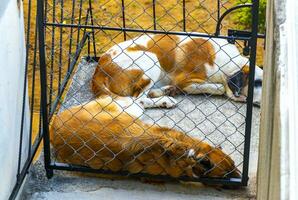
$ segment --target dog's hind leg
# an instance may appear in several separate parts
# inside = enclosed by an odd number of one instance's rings
[[[186,86],[187,87],[182,88],[183,92],[187,93],[188,94],[208,94],[217,95],[221,95],[225,94],[225,88],[222,84],[212,83],[191,83]]]

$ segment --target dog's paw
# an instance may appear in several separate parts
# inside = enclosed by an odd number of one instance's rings
[[[165,86],[161,88],[155,89],[151,89],[148,93],[148,97],[153,98],[155,98],[163,96],[174,96],[180,93],[179,89],[175,86],[171,85],[166,85],[168,86]]]
[[[179,94],[180,91],[179,90],[176,86],[170,85],[166,86],[161,89],[164,91],[164,95],[167,96],[177,96],[175,95]]]
[[[164,97],[160,97],[160,98],[156,103],[158,107],[165,108],[172,108],[176,106],[177,104],[177,100],[172,97],[166,96],[162,96]]]
[[[138,103],[142,106],[144,107],[142,108],[153,108],[154,106],[154,101],[150,98],[142,98]]]
[[[145,108],[157,108],[155,107],[164,108],[171,108],[176,106],[177,105],[177,101],[172,97],[164,96],[156,98],[142,98],[139,102],[139,104],[143,106]]]
[[[155,98],[159,97],[164,96],[164,93],[162,89],[151,89],[148,93],[148,97],[151,98]]]
[[[236,101],[244,103],[246,102],[246,96],[242,95],[238,96],[240,97],[235,97],[235,101]]]
[[[240,102],[245,103],[247,99],[247,97],[243,95],[241,95],[238,97],[233,96],[232,99],[233,100],[237,102]]]

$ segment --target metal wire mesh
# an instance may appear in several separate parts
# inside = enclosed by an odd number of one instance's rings
[[[185,38],[174,42],[174,47],[166,52],[162,57],[166,57],[174,51],[180,51],[187,61],[192,60],[192,52],[185,52],[182,46],[188,38],[194,43],[197,35],[218,48],[210,58],[221,53],[227,57],[226,63],[213,63],[219,69],[213,72],[215,77],[218,72],[228,76],[222,69],[226,65],[235,65],[239,72],[245,65],[249,65],[248,58],[240,65],[236,60],[240,57],[244,57],[241,53],[232,55],[225,48],[231,44],[225,41],[232,38],[226,35],[213,36],[221,14],[236,5],[234,0],[230,0],[214,2],[210,0],[198,1],[190,0],[170,1],[154,0],[139,1],[135,0],[119,1],[108,0],[104,1],[94,0],[45,0],[45,38],[48,100],[49,118],[55,115],[50,138],[53,145],[52,169],[59,169],[61,162],[68,165],[62,169],[73,169],[84,171],[85,167],[93,169],[119,173],[136,174],[167,175],[181,179],[186,176],[195,182],[203,177],[219,178],[239,178],[243,170],[247,172],[247,163],[244,163],[245,153],[244,147],[249,137],[246,128],[247,112],[246,104],[233,101],[230,96],[224,96],[225,85],[217,82],[209,74],[205,81],[217,88],[219,92],[209,93],[201,91],[199,95],[192,95],[190,91],[186,92],[184,88],[176,87],[177,95],[165,103],[175,104],[175,108],[168,109],[164,108],[146,109],[141,116],[132,116],[125,108],[142,101],[140,97],[124,107],[116,99],[102,106],[107,97],[94,100],[97,94],[93,94],[90,88],[92,77],[98,64],[98,58],[105,53],[113,46],[121,51],[118,56],[129,56],[127,49],[136,44],[136,39],[146,35],[158,48],[162,49],[160,40],[155,39],[156,34],[171,38],[180,36]],[[123,75],[129,78],[129,73],[123,70],[118,75],[112,76],[106,73],[111,85],[116,84],[119,90],[119,96],[134,96],[122,94],[131,89],[132,85],[125,86],[118,78]],[[164,79],[171,79],[170,74],[178,70],[185,60],[181,60],[172,70],[162,75],[152,88],[158,88]],[[250,37],[235,37],[233,41],[240,51],[245,47],[242,41],[250,41]],[[222,34],[237,23],[229,18],[221,23]],[[160,65],[159,60],[152,60],[152,65],[147,67],[145,73]],[[90,112],[92,102],[100,107],[96,113]],[[167,107],[162,98],[154,103],[160,107]],[[135,58],[131,58],[129,62],[137,68],[141,68]],[[132,44],[124,48],[120,44],[124,41],[132,40]],[[111,124],[122,126],[121,130],[115,131]],[[204,42],[194,48],[204,49]],[[198,147],[207,145],[209,150],[203,150]],[[122,111],[109,111],[113,106]],[[197,70],[189,71],[186,79]],[[124,123],[122,118],[129,117],[128,123]],[[92,123],[100,130],[95,130],[90,127]],[[88,116],[88,120],[82,118],[82,113]],[[109,118],[109,123],[104,122],[103,117]],[[164,144],[162,140],[168,140],[171,144]],[[143,52],[141,59],[149,55]],[[123,140],[124,134],[127,139],[128,145]],[[133,151],[132,147],[136,147],[139,151]],[[134,128],[138,130],[135,136]],[[108,133],[108,139],[103,135]],[[170,149],[176,147],[176,152]],[[216,93],[223,95],[217,97]],[[80,55],[85,57],[80,60]],[[142,109],[143,105],[137,104]],[[229,179],[226,183],[233,182]],[[223,150],[218,149],[220,145]],[[244,181],[240,179],[237,183]],[[120,120],[115,122],[115,118]],[[160,135],[156,136],[157,131]],[[181,141],[177,140],[176,135]]]

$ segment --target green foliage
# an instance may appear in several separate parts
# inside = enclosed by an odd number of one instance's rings
[[[234,16],[234,19],[239,29],[250,29],[251,27],[252,20],[250,19],[252,18],[251,9],[249,8],[244,8],[237,11]],[[266,0],[259,0],[259,31],[260,33],[264,33],[265,31],[265,27],[266,9]],[[238,4],[249,3],[251,2],[251,0],[243,2],[245,1],[241,0],[237,0],[236,2],[237,6]]]

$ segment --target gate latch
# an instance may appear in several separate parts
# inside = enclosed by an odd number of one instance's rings
[[[248,31],[244,31],[229,29],[228,31],[228,35],[230,38],[228,40],[229,43],[234,44],[238,37],[239,38],[250,38],[252,33]],[[250,42],[249,40],[245,40],[244,42],[243,53],[244,56],[248,56],[250,52],[251,47]]]

